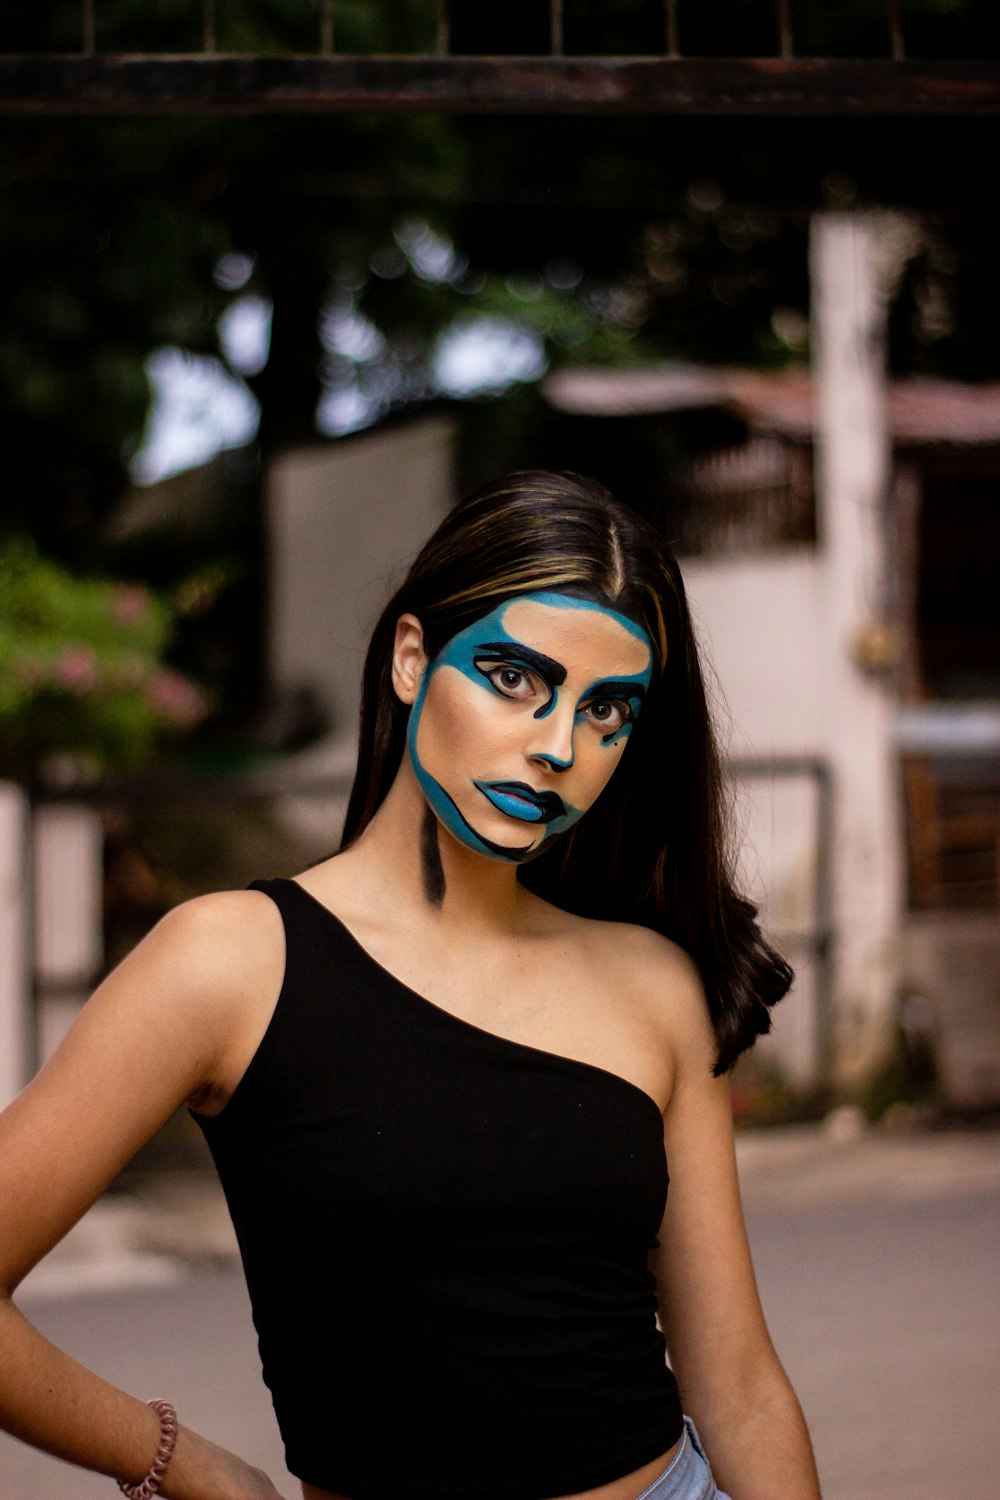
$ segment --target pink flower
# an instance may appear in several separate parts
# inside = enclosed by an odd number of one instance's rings
[[[149,595],[147,590],[140,585],[130,584],[122,584],[116,588],[112,605],[112,613],[117,622],[127,625],[143,619],[147,616],[149,609]]]
[[[207,714],[208,705],[206,697],[197,686],[181,674],[169,668],[158,668],[145,686],[151,706],[177,728],[191,728]]]
[[[77,693],[85,693],[97,684],[98,676],[96,657],[92,649],[86,646],[73,646],[63,650],[56,665],[56,678],[59,684]]]

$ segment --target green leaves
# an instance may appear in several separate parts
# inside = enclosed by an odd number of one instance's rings
[[[170,635],[171,612],[166,602],[139,584],[78,577],[43,557],[27,539],[11,537],[0,543],[0,773],[21,776],[43,774],[70,763],[79,775],[134,768],[150,755],[164,735],[192,728],[206,715],[208,704],[203,692],[186,677],[163,664],[162,656]]]

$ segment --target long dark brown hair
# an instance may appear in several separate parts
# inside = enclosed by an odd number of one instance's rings
[[[391,668],[396,622],[407,611],[419,617],[430,660],[459,631],[516,594],[545,590],[562,592],[612,607],[644,626],[656,657],[653,682],[616,772],[592,808],[553,848],[517,871],[526,887],[560,907],[582,916],[642,923],[679,943],[698,964],[718,1045],[715,1073],[724,1073],[771,1023],[769,1010],[791,987],[792,969],[761,935],[755,907],[735,890],[725,788],[692,626],[678,564],[656,530],[594,481],[568,472],[520,471],[487,485],[458,506],[427,541],[375,627],[364,668],[358,765],[345,820],[342,849],[358,838],[381,804],[395,778],[404,748],[408,712],[392,687]]]

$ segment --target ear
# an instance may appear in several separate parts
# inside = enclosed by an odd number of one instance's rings
[[[400,616],[396,626],[392,664],[392,681],[396,694],[403,703],[410,705],[416,700],[427,664],[427,658],[424,648],[422,627],[416,616],[408,613]]]

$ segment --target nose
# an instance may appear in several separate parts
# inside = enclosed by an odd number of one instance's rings
[[[574,705],[567,703],[564,709],[559,704],[542,718],[533,721],[533,735],[527,751],[529,759],[556,772],[562,772],[571,768],[574,762],[574,750],[573,739],[575,724]]]

